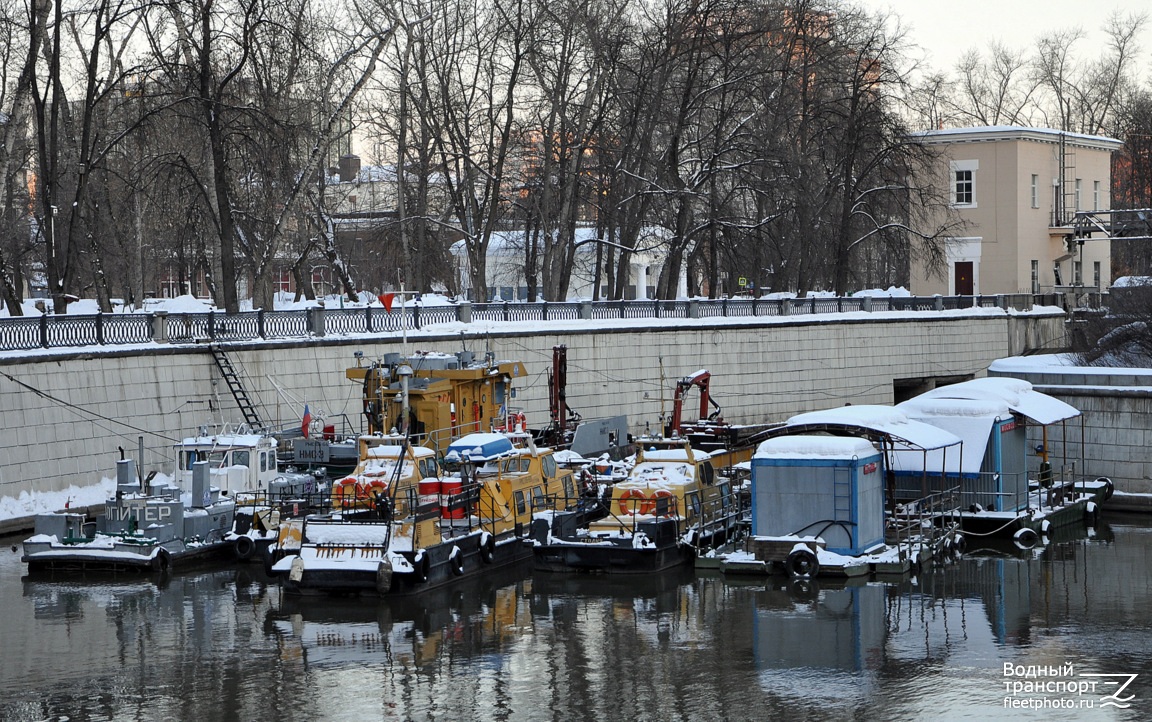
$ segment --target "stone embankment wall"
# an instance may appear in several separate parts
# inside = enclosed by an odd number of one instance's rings
[[[493,324],[488,331],[424,330],[408,339],[409,350],[493,352],[498,359],[518,359],[526,364],[529,375],[518,383],[515,404],[527,412],[530,427],[547,423],[548,374],[554,345],[567,344],[568,404],[587,420],[625,413],[634,432],[660,429],[660,413],[670,413],[675,380],[701,369],[712,371],[711,391],[730,423],[781,421],[795,413],[845,404],[891,404],[894,380],[925,380],[983,374],[994,359],[1061,345],[1064,332],[1062,313],[1010,314],[986,309],[938,314],[895,313],[750,322],[699,320],[668,322],[607,322],[598,329],[585,324],[539,323],[532,327]],[[31,490],[62,491],[113,477],[118,445],[132,458],[143,437],[142,469],[172,473],[172,443],[205,424],[241,421],[239,410],[206,347],[153,345],[142,349],[0,358],[0,386],[5,430],[0,475],[0,497],[16,497]],[[311,342],[231,344],[224,347],[265,419],[291,424],[300,418],[307,402],[314,417],[346,415],[360,429],[361,389],[344,377],[358,350],[366,361],[402,350],[400,337],[331,337]],[[685,415],[693,419],[698,399],[693,391]]]
[[[1049,367],[1039,370],[1014,370],[1009,367],[1002,371],[991,371],[992,375],[1010,376],[1030,381],[1037,390],[1060,399],[1082,411],[1083,429],[1077,419],[1065,423],[1069,437],[1079,447],[1082,438],[1084,462],[1082,473],[1090,477],[1105,476],[1112,479],[1119,491],[1137,494],[1152,494],[1152,369]],[[1127,500],[1126,506],[1132,506],[1138,501],[1145,507],[1147,500]],[[1037,443],[1036,434],[1030,434],[1030,442]]]

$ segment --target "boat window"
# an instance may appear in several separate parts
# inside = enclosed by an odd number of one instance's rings
[[[514,495],[518,515],[523,515],[526,511],[525,496],[523,491],[517,490]]]
[[[563,483],[565,498],[567,499],[571,499],[575,497],[573,482],[573,477],[571,475],[564,477]]]
[[[505,403],[505,383],[502,381],[498,381],[494,384],[493,397],[493,403],[497,404],[501,404]]]
[[[505,473],[524,473],[529,470],[530,462],[527,458],[513,458],[504,461],[501,466],[502,471]]]
[[[532,492],[533,494],[533,505],[534,509],[545,509],[547,507],[544,501],[544,497],[543,488],[538,486],[533,488]]]
[[[700,472],[701,480],[704,485],[712,485],[714,482],[714,470],[710,462],[706,461],[700,464]]]
[[[237,450],[232,453],[232,465],[241,465],[246,467],[250,466],[250,451],[241,451]]]
[[[546,478],[555,478],[557,471],[557,465],[554,459],[551,455],[547,455],[542,458],[543,473]]]

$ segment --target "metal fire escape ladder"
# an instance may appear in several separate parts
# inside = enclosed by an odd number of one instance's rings
[[[265,428],[257,410],[249,397],[235,368],[223,350],[215,345],[209,345],[210,349],[218,367],[227,385],[238,405],[248,426],[252,429],[261,429]]]

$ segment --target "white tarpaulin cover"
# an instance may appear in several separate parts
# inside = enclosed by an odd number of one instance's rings
[[[1042,425],[1048,425],[1080,415],[1080,411],[1069,404],[1034,390],[1031,383],[1023,380],[1003,377],[989,377],[976,379],[931,390],[911,400],[938,398],[981,400],[998,400],[1003,402],[1014,412]]]
[[[944,429],[915,420],[895,407],[879,405],[853,405],[800,414],[788,419],[784,428],[797,427],[797,433],[801,433],[801,429],[824,425],[856,427],[890,435],[897,448],[904,447],[920,450],[929,449],[939,449],[960,443],[961,439]],[[954,449],[951,455],[958,455]]]

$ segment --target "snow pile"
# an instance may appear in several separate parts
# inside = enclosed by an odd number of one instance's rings
[[[49,513],[100,505],[104,504],[115,493],[116,485],[115,479],[103,478],[99,484],[81,487],[73,485],[62,491],[37,491],[33,492],[21,491],[19,497],[0,496],[0,520],[30,517],[42,513]]]

